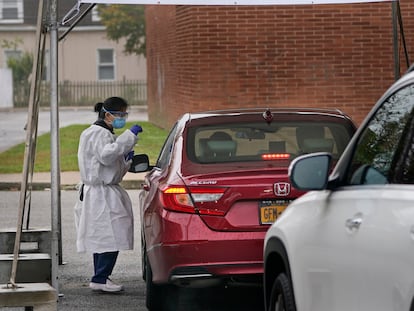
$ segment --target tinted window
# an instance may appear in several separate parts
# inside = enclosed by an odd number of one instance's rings
[[[167,138],[160,152],[160,154],[157,160],[156,167],[162,168],[166,167],[169,163],[171,156],[171,152],[173,148],[174,140],[177,129],[177,123],[172,129]]]
[[[414,86],[411,85],[400,90],[386,100],[374,116],[361,136],[354,156],[351,164],[349,178],[349,184],[371,184],[394,183],[414,183],[413,129]]]
[[[343,151],[350,138],[350,135],[344,126],[338,123],[284,122],[285,123],[275,122],[268,124],[263,122],[251,123],[244,122],[210,126],[206,126],[190,128],[187,142],[189,158],[198,163],[213,163],[247,161],[259,161],[273,159],[292,159],[301,154],[324,151],[333,153],[334,157],[338,157]]]

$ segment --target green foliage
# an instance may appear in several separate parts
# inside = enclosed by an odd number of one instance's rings
[[[7,66],[12,70],[13,76],[13,81],[14,85],[18,85],[19,83],[23,82],[27,83],[30,75],[32,71],[33,61],[33,55],[28,52],[24,52],[21,56],[15,57],[10,57],[7,61]],[[19,38],[16,38],[12,40],[2,39],[0,43],[1,48],[9,50],[13,50],[17,52],[19,45],[23,43],[23,39]]]
[[[23,39],[21,38],[15,38],[12,40],[2,39],[1,42],[0,46],[4,49],[14,50],[18,50],[17,49],[20,44],[23,44]]]
[[[124,46],[124,52],[128,54],[145,55],[146,51],[145,28],[145,22],[144,5],[121,5],[98,5],[97,8],[102,22],[106,27],[108,38],[117,42],[122,38],[126,38],[126,42]]]
[[[78,171],[77,152],[80,134],[88,125],[71,125],[60,129],[60,163],[61,171]],[[168,131],[159,128],[148,122],[139,122],[143,129],[143,132],[139,134],[139,140],[134,149],[135,154],[145,153],[149,156],[151,164],[155,164],[157,157],[167,135]],[[18,173],[22,172],[23,165],[25,144],[22,143],[0,154],[0,173]],[[34,172],[46,172],[50,171],[50,134],[48,133],[38,137],[37,141],[35,165]],[[128,128],[137,122],[128,122],[125,128]],[[122,133],[125,129],[116,130],[116,134]]]
[[[7,66],[12,69],[13,75],[13,82],[16,86],[19,83],[24,82],[22,81],[27,82],[30,75],[32,71],[33,61],[33,56],[30,52],[26,52],[20,57],[16,58],[12,57],[7,60]]]

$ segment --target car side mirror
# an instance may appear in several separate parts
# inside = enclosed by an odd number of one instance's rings
[[[326,189],[328,181],[332,159],[331,153],[321,152],[301,156],[293,160],[289,167],[289,176],[292,184],[296,189],[301,190],[309,191],[310,190],[321,190]]]
[[[152,169],[152,166],[149,165],[149,160],[148,155],[144,154],[138,154],[133,156],[131,165],[128,171],[134,173],[144,172],[148,171]]]

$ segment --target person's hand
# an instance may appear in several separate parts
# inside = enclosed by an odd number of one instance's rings
[[[137,136],[138,134],[139,133],[143,131],[141,126],[137,124],[133,125],[130,129],[131,132]]]
[[[134,152],[133,150],[131,151],[125,155],[125,160],[127,161],[132,160],[132,159],[134,156]]]

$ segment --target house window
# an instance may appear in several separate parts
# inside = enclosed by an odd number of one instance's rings
[[[0,23],[23,23],[23,0],[3,0],[1,1],[0,2]]]
[[[114,80],[115,78],[115,69],[114,54],[114,50],[112,49],[98,49],[98,80]]]
[[[91,18],[93,22],[97,22],[101,21],[101,18],[97,9],[97,6],[93,7],[93,8],[91,12]]]

